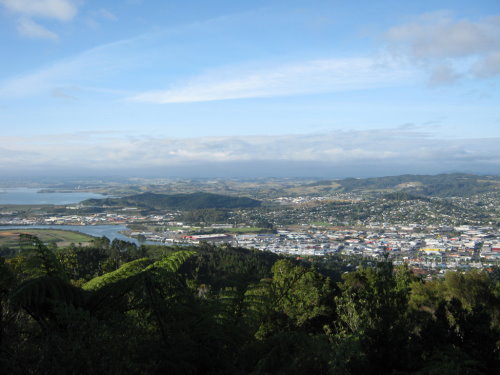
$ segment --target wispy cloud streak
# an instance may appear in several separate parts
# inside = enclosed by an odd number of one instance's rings
[[[96,87],[96,85],[106,80],[111,76],[118,74],[123,70],[135,65],[136,61],[132,58],[118,58],[126,49],[135,43],[136,39],[132,39],[120,41],[99,46],[85,51],[80,54],[59,61],[53,64],[30,73],[11,78],[0,83],[0,98],[19,98],[33,96],[41,94],[48,94],[55,88],[63,86],[84,87],[93,91],[123,93],[123,91]]]
[[[175,103],[198,102],[233,99],[270,97],[345,91],[402,85],[414,80],[415,76],[414,72],[394,66],[393,64],[369,58],[332,58],[306,61],[260,69],[244,69],[240,71],[236,68],[214,71],[201,76],[195,77],[190,80],[166,90],[157,90],[140,93],[127,99],[132,101],[159,103]]]
[[[47,29],[41,25],[28,18],[21,18],[17,24],[17,29],[20,34],[27,37],[37,39],[41,39],[58,40],[59,38],[57,34]]]

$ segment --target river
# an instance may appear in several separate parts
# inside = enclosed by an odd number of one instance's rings
[[[40,193],[39,189],[29,188],[0,188],[0,204],[27,205],[31,205],[48,204],[59,205],[79,203],[84,200],[94,198],[105,198],[106,196],[100,194],[85,192],[77,192],[63,193],[59,192],[47,193]],[[139,242],[135,239],[126,236],[118,232],[127,230],[126,225],[0,225],[0,230],[5,229],[21,229],[25,228],[38,229],[55,229],[76,231],[96,237],[100,237],[104,236],[111,240],[115,239],[123,240],[139,245]],[[158,242],[147,241],[144,243],[158,245]]]

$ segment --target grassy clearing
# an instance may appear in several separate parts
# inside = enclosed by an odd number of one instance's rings
[[[64,246],[73,243],[86,243],[91,241],[94,237],[81,233],[72,231],[48,229],[8,229],[4,230],[0,230],[0,246],[5,246],[16,250],[19,246],[19,234],[28,234],[37,236],[43,243],[55,243],[60,246]]]
[[[166,231],[179,231],[179,230],[183,231],[187,231],[195,229],[199,229],[199,227],[188,227],[188,228],[180,226],[162,226],[161,228],[165,230]]]
[[[224,229],[225,232],[230,233],[256,233],[264,231],[266,231],[266,229],[258,227],[246,227],[242,228],[230,228]]]
[[[317,226],[332,226],[332,224],[328,222],[311,222],[310,225]]]

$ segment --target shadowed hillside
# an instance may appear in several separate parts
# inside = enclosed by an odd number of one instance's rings
[[[217,208],[245,208],[258,207],[262,204],[260,201],[245,197],[235,197],[209,193],[197,192],[199,193],[166,195],[167,194],[146,193],[128,196],[121,198],[91,199],[81,202],[85,205],[102,207],[103,206],[135,206],[150,209],[194,209]]]

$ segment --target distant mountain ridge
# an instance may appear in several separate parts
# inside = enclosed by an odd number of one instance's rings
[[[134,206],[147,209],[187,209],[224,208],[230,209],[235,208],[246,208],[259,207],[262,203],[257,200],[245,197],[236,197],[211,193],[197,192],[198,193],[180,194],[168,194],[146,193],[138,194],[119,198],[91,199],[83,201],[82,204],[89,206],[96,206],[100,207],[107,206]]]
[[[469,174],[455,173],[451,174],[427,175],[415,175],[409,174],[405,175],[369,178],[349,178],[332,181],[319,181],[308,186],[325,186],[332,182],[340,185],[336,190],[345,192],[382,191],[400,191],[409,193],[413,195],[417,195],[429,197],[433,196],[440,197],[460,196],[464,197],[476,194],[491,192],[500,190],[500,176],[496,175],[492,176],[485,176]]]

